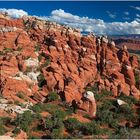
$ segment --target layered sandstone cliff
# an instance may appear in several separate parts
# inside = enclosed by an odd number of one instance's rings
[[[71,28],[64,25],[60,25],[53,22],[44,21],[35,17],[24,17],[20,19],[12,19],[1,14],[0,19],[0,81],[1,95],[5,98],[12,102],[17,101],[21,102],[30,101],[33,103],[40,102],[44,102],[47,96],[50,91],[57,91],[61,98],[71,103],[74,100],[79,101],[81,98],[84,91],[87,86],[93,86],[96,82],[99,91],[105,89],[112,92],[114,96],[118,96],[121,94],[132,95],[138,99],[140,99],[140,83],[135,81],[136,73],[140,78],[140,64],[138,61],[136,56],[130,56],[127,49],[125,46],[121,49],[117,49],[114,42],[109,41],[107,37],[97,37],[92,34],[85,36],[83,35],[76,29]],[[21,92],[25,98],[21,98],[17,95]]]

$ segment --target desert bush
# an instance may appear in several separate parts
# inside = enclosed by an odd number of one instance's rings
[[[38,56],[39,63],[40,61],[41,63],[42,58],[43,58],[41,54]]]
[[[22,114],[19,114],[16,119],[15,121],[15,125],[18,126],[19,126],[19,129],[20,127],[23,131],[28,132],[31,124],[34,118],[30,111],[26,111]]]
[[[38,44],[36,45],[35,46],[35,51],[38,52],[39,52],[41,48],[39,44]]]
[[[5,52],[1,51],[0,52],[0,56],[5,55]]]
[[[48,118],[46,118],[46,123],[45,121],[46,129],[47,129],[51,131],[53,129],[54,125],[53,120],[52,122],[52,118],[51,120],[48,116]]]
[[[15,134],[19,134],[20,132],[20,128],[16,127],[12,132]]]
[[[101,108],[103,110],[109,110],[115,108],[114,103],[115,105],[115,100],[111,100],[107,99],[103,101]]]
[[[63,119],[66,117],[66,112],[62,111],[61,109],[57,109],[56,111],[52,113],[53,117]]]
[[[84,118],[90,119],[90,115],[88,114],[83,115]]]
[[[112,95],[112,92],[110,91],[108,91],[104,89],[101,91],[101,95],[102,94],[106,96],[108,96]]]
[[[129,139],[140,139],[140,128],[135,128],[137,129],[132,129],[129,131],[130,135],[129,134]]]
[[[75,118],[68,118],[68,119],[64,121],[64,125],[67,130],[72,133],[73,131],[78,130],[80,129],[81,125],[81,123]]]
[[[134,98],[134,97],[130,95],[131,96],[127,96],[122,93],[119,97],[119,99],[123,100],[124,101],[130,105],[128,106],[132,106],[133,104],[137,104],[139,101]]]
[[[73,110],[71,104],[68,103],[64,101],[58,105],[66,109],[65,110],[65,111],[67,115],[71,115],[73,112]]]
[[[4,135],[7,131],[4,126],[4,123],[3,118],[0,118],[0,135]]]
[[[124,127],[120,127],[122,128],[116,130],[114,134],[109,138],[113,139],[128,139],[129,137],[129,132],[128,128]]]
[[[94,121],[90,122],[92,123],[85,123],[81,124],[81,128],[80,129],[84,135],[93,135],[91,134],[97,135],[101,133],[101,130],[98,124]]]
[[[60,138],[58,139],[62,138],[62,133],[60,129],[53,129],[51,134],[51,138],[53,139],[57,139]]]
[[[50,131],[51,137],[52,138],[61,138],[62,136],[62,131],[64,126],[63,121],[64,118],[62,117],[65,117],[60,114],[56,113],[57,114],[53,114],[50,118],[50,116],[46,118],[45,127],[46,129]],[[61,113],[60,111],[59,113]]]
[[[97,116],[101,124],[108,124],[110,120],[110,116],[112,119],[112,112],[111,112],[108,110],[99,111],[101,110],[97,111]]]
[[[46,85],[46,81],[44,75],[42,73],[37,77],[38,81],[38,86],[40,87],[44,87],[42,86]]]
[[[69,132],[72,134],[79,135],[79,136],[84,135],[97,135],[102,133],[102,131],[100,127],[96,121],[92,121],[89,123],[84,123],[80,122],[75,118],[68,118],[68,119],[64,121],[64,125],[65,127],[68,131]]]
[[[36,104],[31,108],[34,112],[39,113],[44,112],[42,111],[46,111],[53,115],[58,116],[62,116],[67,113],[65,112],[62,110],[61,110],[60,106],[56,104],[46,103],[39,103],[37,104]]]
[[[102,106],[98,108],[97,109],[97,116],[98,120],[102,126],[103,125],[105,124],[113,128],[117,129],[118,127],[118,120],[116,119],[116,115],[111,109],[115,107],[111,104],[110,103],[112,102],[106,101],[106,103],[102,104]]]
[[[14,50],[11,48],[4,48],[4,50],[2,51],[8,52],[12,52]]]
[[[131,108],[133,107],[131,107],[127,104],[123,105],[119,106],[119,107],[116,113],[120,114],[123,118],[129,121],[130,121],[134,120],[135,116],[134,114],[134,110]]]
[[[41,138],[37,136],[35,136],[29,135],[28,139],[31,139],[29,140],[34,139],[36,140]]]
[[[0,117],[0,122],[4,124],[5,125],[9,124],[11,120],[11,118],[9,117],[2,117],[1,119]]]
[[[21,91],[20,91],[16,94],[17,96],[18,97],[22,99],[26,98],[25,97],[23,92]]]
[[[2,123],[1,125],[0,123],[0,135],[4,135],[7,131]]]
[[[37,104],[34,105],[34,107],[33,105],[31,109],[35,112],[38,113],[40,113],[44,110],[43,105],[44,104],[39,103]]]
[[[48,96],[47,97],[47,98],[49,102],[54,101],[59,99],[59,97],[57,93],[58,92],[50,92]]]
[[[140,78],[139,73],[135,73],[135,76],[136,86],[137,88],[140,82]]]
[[[106,98],[105,97],[113,95],[111,94],[113,93],[104,89],[99,93],[100,92],[95,92],[95,97],[96,101],[104,101]]]

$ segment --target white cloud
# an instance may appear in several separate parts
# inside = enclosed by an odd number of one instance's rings
[[[116,18],[116,14],[114,13],[109,12],[111,11],[106,11],[106,12],[110,18]]]
[[[136,21],[140,22],[140,18],[135,18]]]
[[[129,15],[129,12],[125,11],[127,12],[124,12],[125,15]]]
[[[52,11],[50,16],[49,17],[50,20],[55,21],[59,23],[70,25],[70,26],[78,28],[82,31],[94,32],[96,34],[140,34],[140,24],[138,20],[136,20],[129,22],[112,22],[108,23],[101,19],[97,19],[85,17],[80,17],[76,15],[71,15],[73,14],[68,13],[61,9],[57,10],[54,10]]]
[[[130,18],[128,17],[123,17],[123,19],[127,21],[128,20],[130,20]]]
[[[10,9],[0,8],[0,12],[6,13],[5,12],[11,17],[14,18],[19,18],[25,15],[28,15],[28,13],[20,9],[21,10],[15,9]]]
[[[136,10],[140,11],[140,7],[136,6],[130,6],[130,7],[135,9]]]
[[[140,18],[140,14],[136,14],[136,17]]]
[[[96,34],[140,34],[140,18],[136,18],[134,21],[128,22],[105,22],[105,21],[101,19],[97,19],[86,17],[82,17],[68,13],[61,9],[57,9],[59,10],[53,10],[50,15],[51,16],[38,17],[45,20],[55,21],[58,23],[64,24],[68,25],[72,27],[79,28],[81,31],[86,32],[92,32]],[[0,9],[0,12],[7,12],[11,17],[18,18],[22,17],[24,15],[28,15],[28,13],[22,10],[12,9]]]

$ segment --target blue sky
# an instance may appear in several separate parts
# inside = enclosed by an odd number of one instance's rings
[[[6,10],[11,9],[22,9],[22,10],[27,12],[29,16],[30,15],[34,15],[42,17],[45,17],[51,20],[55,20],[57,22],[61,23],[68,24],[71,26],[78,27],[82,30],[88,31],[93,30],[93,32],[98,33],[98,29],[102,28],[102,31],[99,31],[99,33],[103,33],[107,32],[107,30],[108,29],[112,30],[114,29],[114,33],[117,32],[116,34],[117,34],[121,33],[121,29],[122,28],[124,28],[123,32],[122,32],[124,35],[126,30],[130,28],[136,28],[132,30],[130,30],[130,34],[131,34],[136,33],[140,34],[140,1],[134,1],[136,2],[128,1],[121,2],[121,1],[116,2],[110,1],[111,2],[107,2],[87,1],[89,2],[81,1],[82,2],[78,1],[77,2],[71,1],[63,2],[65,1],[50,2],[52,1],[32,2],[34,1],[26,2],[14,2],[16,1],[10,2],[4,2],[0,1],[0,8],[5,8]],[[85,22],[89,28],[90,29],[83,28]],[[93,22],[93,27],[95,24],[95,28],[90,27]],[[80,24],[81,20],[84,23]],[[116,27],[115,30],[113,26],[117,26]],[[119,27],[118,26],[123,26],[119,29]],[[128,28],[124,27],[128,25]],[[127,30],[126,34],[129,34]],[[112,26],[112,28],[109,27],[108,26]],[[72,22],[75,21],[75,23]],[[120,30],[119,32],[117,30]],[[111,34],[113,33],[108,33]]]
[[[140,7],[140,1],[134,1],[136,2],[129,1],[120,2],[122,1],[115,2],[111,1],[112,2],[105,2],[98,1],[100,2],[94,1],[87,1],[89,2],[81,1],[82,2],[78,1],[74,2],[75,1],[64,1],[50,2],[52,1],[32,2],[34,1],[26,2],[17,2],[13,1],[15,2],[0,2],[0,8],[5,8],[10,9],[8,8],[22,9],[26,11],[31,15],[45,16],[49,16],[52,10],[58,9],[62,9],[65,11],[75,15],[82,16],[87,16],[91,18],[98,18],[103,19],[103,20],[108,22],[115,21],[123,21],[125,20],[124,17],[130,17],[130,20],[133,20],[135,17],[136,13],[140,13],[140,11],[136,10],[135,10],[129,6],[136,6]],[[113,18],[109,17],[107,11],[111,12],[111,13],[116,15],[116,18]],[[125,12],[129,12],[129,16],[127,16],[123,13]]]

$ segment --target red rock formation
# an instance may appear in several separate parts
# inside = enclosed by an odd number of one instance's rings
[[[1,79],[5,79],[6,81],[2,86],[3,90],[2,95],[6,98],[10,100],[20,100],[16,95],[17,91],[22,91],[27,99],[35,103],[36,102],[44,101],[44,99],[50,91],[57,91],[66,101],[71,103],[73,99],[78,102],[81,98],[85,88],[88,85],[92,85],[96,82],[98,85],[99,91],[105,89],[113,92],[114,96],[118,96],[123,93],[127,95],[133,94],[136,98],[140,98],[139,89],[136,88],[134,73],[135,68],[139,69],[137,58],[136,56],[130,57],[126,47],[119,49],[115,48],[114,42],[109,42],[107,37],[102,37],[98,38],[91,34],[86,36],[84,36],[77,30],[66,26],[62,26],[52,22],[39,20],[33,17],[25,17],[22,19],[17,19],[17,20],[5,17],[0,18],[0,49],[2,54],[0,58],[1,70]],[[34,60],[39,59],[39,67],[28,67],[26,63],[30,57]],[[43,75],[42,79],[41,88],[38,87],[38,83],[35,81],[37,73],[41,73]]]
[[[132,38],[134,37],[129,38],[125,37],[117,37],[119,38],[114,38],[114,40],[116,44],[119,48],[122,48],[125,44],[127,46],[129,50],[133,52],[134,51],[135,52],[140,51],[140,44],[139,37],[137,38]]]

